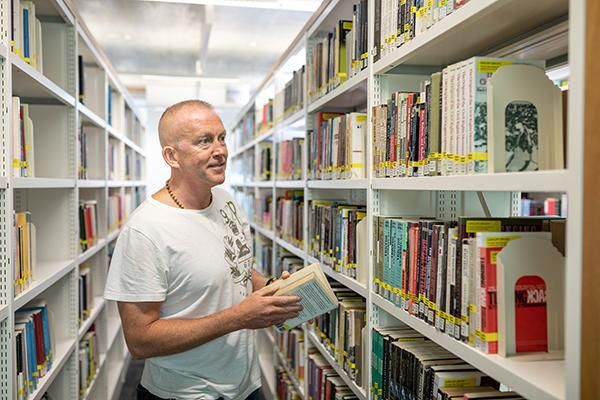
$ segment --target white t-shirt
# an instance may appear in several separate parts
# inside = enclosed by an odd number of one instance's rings
[[[213,187],[213,201],[208,208],[201,210],[178,209],[149,198],[134,212],[118,238],[108,274],[104,297],[109,300],[129,302],[161,302],[161,319],[181,318],[186,319],[206,316],[238,304],[252,292],[251,276],[253,264],[252,245],[248,223],[235,202],[223,189]],[[254,330],[240,330],[213,340],[205,344],[181,353],[146,359],[141,384],[158,397],[182,399],[244,399],[261,385],[255,348]]]

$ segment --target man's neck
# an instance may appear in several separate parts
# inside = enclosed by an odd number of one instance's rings
[[[160,196],[157,200],[164,202],[170,205],[186,209],[200,210],[206,208],[210,205],[212,198],[211,186],[198,186],[192,187],[179,180],[172,178],[168,179],[168,189],[170,189],[170,193],[164,188],[167,192],[168,196]]]

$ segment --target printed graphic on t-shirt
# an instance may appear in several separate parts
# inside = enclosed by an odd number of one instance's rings
[[[240,294],[247,296],[247,282],[251,279],[252,269],[252,254],[242,230],[242,224],[236,207],[232,201],[228,201],[220,211],[224,223],[227,227],[228,233],[224,237],[225,259],[229,266],[231,275],[233,280],[236,285],[240,286]]]

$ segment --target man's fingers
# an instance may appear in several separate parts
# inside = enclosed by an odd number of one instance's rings
[[[276,283],[272,283],[272,284],[266,286],[254,292],[263,296],[272,296],[277,291],[279,287]]]
[[[287,271],[283,271],[281,275],[281,279],[286,279],[290,277],[292,275]]]
[[[294,295],[287,295],[283,296],[274,296],[272,300],[274,305],[283,306],[284,306],[297,303],[302,299],[298,296]]]

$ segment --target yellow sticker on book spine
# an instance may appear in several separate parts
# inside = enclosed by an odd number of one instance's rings
[[[501,231],[501,220],[468,220],[466,223],[466,233],[489,232],[497,232]]]
[[[508,65],[512,65],[512,61],[502,60],[504,61],[482,59],[477,62],[477,73],[493,73],[497,71],[500,67]]]
[[[521,236],[515,235],[511,235],[513,236],[495,237],[487,237],[485,243],[487,247],[505,247],[508,243],[509,242],[513,240],[519,239]]]

